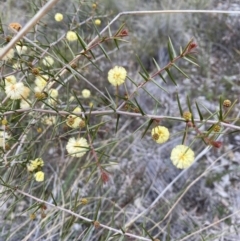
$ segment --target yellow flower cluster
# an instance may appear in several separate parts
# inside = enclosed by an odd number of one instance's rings
[[[63,15],[60,13],[56,13],[54,17],[57,22],[59,22],[63,20]]]
[[[25,54],[26,53],[28,49],[27,50],[27,46],[16,45],[16,50],[19,56],[20,55]]]
[[[36,76],[35,83],[36,87],[35,85],[34,91],[37,92],[42,92],[42,91],[45,87],[47,85],[47,81],[49,78],[49,76],[47,75],[38,75],[40,76]]]
[[[72,115],[67,116],[66,124],[70,127],[74,129],[79,128],[80,128],[82,122],[84,122],[81,118],[75,115],[71,114]],[[81,108],[80,107],[76,107],[73,111],[73,113],[77,113],[81,112]]]
[[[29,164],[27,164],[27,168],[29,172],[35,172],[34,175],[34,177],[37,182],[41,182],[44,181],[44,173],[45,172],[41,171],[41,169],[44,165],[44,160],[43,162],[42,158],[36,158],[35,160],[31,160]]]
[[[47,101],[49,105],[56,105],[57,101],[58,94],[58,90],[56,89],[46,87],[46,86],[48,82],[49,76],[47,75],[38,75],[37,77],[36,75],[35,84],[36,86],[34,88],[35,93],[41,93],[43,90],[48,93],[49,97]]]
[[[28,171],[32,172],[39,168],[39,167],[43,167],[44,166],[44,162],[43,162],[42,158],[36,158],[35,160],[31,160],[30,162],[31,163],[27,165],[27,167]]]
[[[160,144],[166,142],[169,138],[170,135],[168,129],[166,127],[162,126],[158,126],[154,128],[153,128],[151,132],[152,137],[156,142]]]
[[[66,35],[67,40],[71,42],[72,41],[76,41],[78,39],[77,34],[73,31],[68,31]]]
[[[29,96],[30,90],[28,87],[24,86],[25,85],[21,82],[17,82],[15,76],[12,75],[5,78],[5,92],[8,98],[15,100],[18,99],[25,99]]]
[[[10,49],[5,55],[2,59],[3,61],[7,61],[12,59],[14,56],[14,50],[12,49]],[[2,52],[4,48],[0,48],[0,54]]]
[[[183,145],[178,145],[172,150],[170,158],[172,160],[173,166],[174,164],[177,168],[184,169],[189,167],[193,164],[194,160],[194,153],[190,147]],[[160,144],[166,142],[169,138],[170,135],[168,130],[166,127],[162,126],[157,126],[152,129],[151,133],[153,140]]]
[[[83,98],[89,98],[91,94],[90,90],[86,89],[84,89],[83,88],[82,93]]]
[[[185,169],[189,167],[193,164],[194,160],[194,153],[188,146],[182,145],[178,145],[172,150],[170,159],[171,159],[173,164],[178,168],[183,169]]]
[[[95,25],[101,25],[101,20],[99,19],[97,19],[94,21]]]
[[[89,146],[86,139],[81,137],[82,138],[77,138],[71,137],[68,141],[66,147],[68,154],[74,157],[81,157],[88,151],[89,147]]]
[[[44,173],[45,172],[39,171],[35,173],[34,176],[34,177],[37,182],[41,182],[44,181]]]
[[[46,125],[51,126],[57,123],[55,122],[57,121],[56,118],[56,116],[44,116],[43,118],[42,116],[41,122]]]
[[[54,60],[51,56],[47,56],[43,58],[43,61],[42,61],[45,66],[49,67],[53,65],[54,64]]]
[[[114,86],[118,86],[124,83],[127,76],[127,72],[126,69],[120,66],[115,66],[113,69],[109,70],[108,75],[108,81]]]

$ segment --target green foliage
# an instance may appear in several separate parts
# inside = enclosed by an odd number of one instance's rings
[[[229,134],[233,138],[239,132],[236,94],[225,99],[231,99],[229,106],[224,105],[224,97],[234,84],[226,77],[220,79],[228,82],[228,89],[222,93],[215,85],[216,93],[212,91],[210,83],[196,82],[201,51],[208,57],[203,47],[200,52],[197,40],[187,36],[193,29],[182,24],[188,20],[187,14],[142,12],[136,10],[151,8],[162,9],[174,6],[178,9],[197,6],[208,7],[209,1],[151,1],[137,5],[135,1],[73,1],[67,2],[63,0],[48,11],[41,11],[47,1],[31,1],[26,7],[31,17],[40,13],[41,19],[13,44],[17,32],[8,23],[15,23],[13,12],[22,2],[9,1],[10,21],[5,11],[0,20],[1,49],[13,43],[12,49],[0,61],[1,74],[0,78],[1,118],[0,143],[0,196],[2,212],[0,239],[11,241],[28,239],[65,240],[162,240],[198,240],[199,232],[202,240],[208,240],[214,226],[215,215],[223,223],[226,230],[233,224],[230,210],[223,204],[214,205],[219,196],[212,197],[208,190],[216,185],[226,185],[225,178],[237,172],[237,154],[234,149],[227,150]],[[202,201],[205,197],[214,210],[209,214]],[[180,145],[188,147],[184,152],[172,153]],[[57,12],[63,14],[63,21],[55,21],[54,17]],[[206,227],[198,223],[208,218],[212,224]],[[201,96],[209,97],[209,102],[201,100]],[[96,24],[95,19],[101,19],[101,25]],[[121,13],[125,9],[134,11]],[[179,171],[176,167],[189,170]],[[189,149],[194,155],[189,156]],[[183,116],[187,112],[190,117]]]

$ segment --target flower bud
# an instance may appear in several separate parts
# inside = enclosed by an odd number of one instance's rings
[[[44,92],[36,92],[35,94],[35,98],[38,100],[43,100],[47,98],[47,94]]]
[[[36,214],[35,213],[31,213],[30,215],[30,219],[33,220],[36,218]]]
[[[231,106],[231,101],[227,99],[223,101],[223,106],[227,108]]]
[[[6,126],[8,123],[9,122],[5,119],[4,118],[1,122],[3,126]]]
[[[10,28],[15,30],[18,31],[22,28],[21,24],[20,24],[16,22],[17,23],[10,23],[9,26]]]
[[[187,111],[186,110],[183,114],[183,117],[187,122],[191,120],[192,116],[191,112]]]
[[[94,221],[93,224],[95,227],[95,228],[99,228],[100,227],[100,223],[98,221]]]
[[[88,204],[88,199],[87,198],[83,198],[79,201],[81,201],[81,204],[85,205]]]
[[[33,68],[31,71],[33,75],[39,75],[40,72],[38,68]]]
[[[217,124],[214,124],[213,127],[213,131],[215,132],[219,132],[221,130],[221,126]]]
[[[218,141],[213,141],[212,140],[211,145],[216,148],[220,148],[222,146],[222,142]]]

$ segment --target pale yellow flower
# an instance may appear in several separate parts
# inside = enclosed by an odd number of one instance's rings
[[[36,158],[35,160],[31,160],[29,164],[27,164],[27,167],[28,171],[32,171],[31,172],[35,170],[40,167],[43,167],[44,165],[44,160],[43,162],[42,158]]]
[[[6,77],[5,78],[5,85],[9,85],[17,83],[16,82],[16,77],[14,75],[10,75]]]
[[[115,66],[113,69],[109,70],[108,75],[108,81],[114,86],[118,86],[124,83],[127,75],[127,70],[126,72],[125,68],[119,66]]]
[[[80,124],[83,120],[79,117],[75,115],[72,114],[68,116],[66,122],[66,124],[70,127],[75,129],[80,127]],[[76,107],[73,111],[73,113],[77,113],[81,112],[81,108],[80,107]]]
[[[75,129],[80,127],[80,124],[83,120],[79,117],[75,115],[69,115],[67,118],[66,123],[68,126]]]
[[[56,106],[57,104],[57,100],[52,98],[48,98],[47,101],[47,103],[51,106]]]
[[[77,113],[81,112],[81,108],[80,107],[76,107],[73,111],[73,113]]]
[[[49,105],[56,105],[57,104],[58,90],[56,89],[51,89],[47,92],[49,93],[49,97],[47,101]]]
[[[68,41],[76,41],[78,39],[77,34],[73,31],[68,31],[66,37]]]
[[[30,93],[30,89],[28,87],[24,86],[24,90],[22,94],[22,98],[26,99],[26,97],[27,99]]]
[[[23,83],[17,83],[16,81],[16,77],[14,75],[10,75],[5,78],[5,91],[9,98],[10,97],[12,99],[16,99],[27,98],[29,96],[30,90],[29,88],[23,85]]]
[[[36,87],[34,89],[35,92],[40,92],[44,89],[47,84],[47,81],[49,77],[48,75],[44,75],[40,76],[37,76],[35,80]]]
[[[56,13],[54,18],[55,18],[56,21],[59,22],[63,20],[63,14],[59,13]]]
[[[75,96],[70,96],[69,101],[70,102],[74,101],[75,100]]]
[[[14,56],[14,50],[12,49],[10,49],[5,55],[2,59],[2,60],[7,61],[13,58]],[[2,52],[4,48],[0,48],[0,54]]]
[[[28,99],[24,100],[26,99],[21,99],[20,106],[21,109],[30,108],[30,104],[28,104],[32,102]]]
[[[152,137],[156,142],[161,144],[162,143],[166,142],[169,138],[170,134],[169,135],[169,131],[166,127],[162,126],[156,126],[158,127],[154,127],[151,132]]]
[[[27,46],[16,45],[16,50],[19,55],[25,54],[27,51]]]
[[[89,106],[91,109],[94,105],[94,103],[92,102],[91,103],[90,101]]]
[[[58,90],[53,88],[49,90],[49,95],[53,98],[57,98],[58,96]]]
[[[37,182],[41,182],[44,181],[44,173],[45,172],[39,171],[35,173],[34,176],[34,177]]]
[[[8,98],[9,97],[11,99],[21,99],[22,97],[26,98],[27,94],[29,94],[29,93],[26,88],[22,82],[20,82],[13,84],[9,84],[5,86],[5,92]]]
[[[89,98],[91,94],[90,90],[86,89],[82,90],[82,96],[85,98]]]
[[[50,126],[56,124],[56,116],[46,116],[42,117],[42,118],[41,122],[46,125]]]
[[[99,19],[97,19],[94,21],[95,25],[101,25],[101,20]]]
[[[49,67],[53,65],[54,63],[54,59],[50,56],[46,56],[42,61],[45,66]]]
[[[88,204],[88,199],[87,198],[83,198],[80,200],[81,204],[85,205]]]
[[[12,67],[17,70],[21,69],[21,64],[19,63],[14,63]]]
[[[0,131],[0,147],[3,147],[10,138],[10,136],[7,132],[3,131]]]
[[[86,139],[81,137],[82,138],[77,138],[71,137],[68,141],[67,145],[66,146],[67,151],[69,155],[76,157],[81,157],[88,151],[89,147],[89,146]]]
[[[183,169],[185,169],[191,166],[194,161],[194,153],[188,146],[182,145],[178,145],[172,150],[170,159],[171,159],[173,164],[178,168]]]

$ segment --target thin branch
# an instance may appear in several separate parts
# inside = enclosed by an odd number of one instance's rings
[[[100,115],[113,114],[117,114],[129,116],[146,118],[153,119],[163,119],[174,120],[178,121],[185,122],[185,119],[180,117],[165,116],[159,115],[145,114],[144,116],[140,113],[136,113],[124,111],[116,110],[117,111],[111,110],[104,110],[100,111],[90,111],[75,113],[75,115],[80,116],[84,114]],[[34,112],[46,113],[56,115],[60,115],[58,114],[65,116],[70,114],[70,112],[66,111],[59,111],[42,109],[33,108],[35,109],[27,108],[25,109],[19,109],[11,111],[7,111],[1,114],[0,116],[5,116],[10,115],[16,113],[29,112],[36,111]],[[218,120],[211,120],[207,119],[203,120],[198,119],[194,119],[194,122],[198,123],[213,124],[220,124],[225,127],[237,130],[240,130],[240,126],[223,122],[219,122]]]
[[[4,57],[9,50],[14,47],[17,42],[25,35],[27,34],[32,27],[36,25],[39,20],[53,7],[59,0],[51,0],[45,4],[31,20],[16,34],[16,36],[11,39],[11,40],[3,50],[1,51],[0,56],[0,60]]]
[[[38,198],[27,193],[17,188],[15,191],[21,194],[34,200],[40,202],[38,203],[43,203],[57,209],[70,214],[74,216],[87,222],[92,223],[95,221],[78,214],[77,214],[70,210],[60,206],[56,206],[53,204]],[[140,236],[135,235],[127,232],[123,233],[123,231],[118,229],[112,228],[106,225],[100,223],[99,226],[105,229],[112,231],[117,234],[119,234],[130,237],[135,238],[139,239],[137,240],[151,241],[152,239],[147,238]]]

